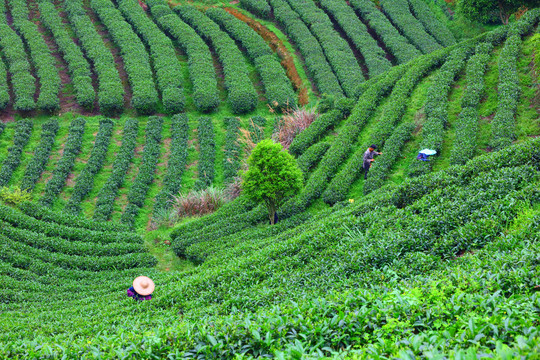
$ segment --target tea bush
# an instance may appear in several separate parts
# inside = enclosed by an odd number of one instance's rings
[[[370,0],[350,0],[350,4],[357,13],[376,33],[381,39],[384,44],[395,57],[398,63],[401,64],[406,63],[422,54],[421,52],[405,38],[400,33],[384,15]]]
[[[415,16],[422,24],[429,34],[435,38],[442,46],[446,47],[451,46],[456,44],[456,40],[454,36],[450,31],[435,15],[424,1],[420,0],[408,0],[412,12]]]
[[[94,144],[91,155],[85,167],[81,172],[79,176],[75,181],[75,185],[72,193],[64,209],[65,212],[73,214],[78,214],[81,210],[81,203],[92,189],[94,185],[94,178],[101,169],[105,160],[111,139],[114,127],[114,122],[109,119],[100,120],[99,129]]]
[[[222,65],[225,79],[225,84],[228,94],[228,101],[234,114],[242,114],[250,112],[255,108],[258,102],[258,97],[254,87],[250,80],[245,59],[233,40],[224,32],[220,29],[218,25],[209,18],[191,6],[177,6],[173,10],[214,48]]]
[[[65,144],[62,156],[53,172],[52,176],[45,186],[45,190],[43,195],[39,201],[42,206],[50,207],[64,186],[67,178],[70,174],[82,146],[82,141],[85,130],[86,120],[83,118],[77,118],[71,122],[71,123],[67,140]]]
[[[216,145],[214,135],[214,129],[212,119],[208,117],[203,117],[199,119],[199,123],[197,131],[199,146],[199,150],[200,156],[198,164],[198,173],[199,177],[195,186],[195,189],[200,190],[210,186],[214,180],[215,172],[214,165],[215,167]]]
[[[240,0],[241,6],[252,13],[264,19],[270,18],[272,10],[267,0]]]
[[[161,134],[163,123],[162,117],[153,116],[149,118],[146,130],[146,140],[142,156],[142,164],[136,177],[131,187],[127,197],[128,203],[121,217],[121,222],[131,227],[134,226],[136,218],[139,213],[140,208],[144,207],[144,203],[149,188],[154,179],[156,171],[156,167],[160,156],[160,146],[162,138]]]
[[[343,0],[322,0],[320,3],[322,8],[335,19],[335,20],[347,35],[353,43],[357,50],[361,53],[369,72],[370,78],[381,74],[389,70],[392,66],[391,62],[387,59],[384,50],[380,48],[375,39],[368,33],[368,29],[356,15],[353,9]]]
[[[26,120],[19,120],[16,126],[15,133],[13,137],[13,145],[8,150],[8,154],[2,163],[0,170],[0,187],[6,186],[12,176],[13,173],[20,164],[23,151],[29,140],[34,126],[30,120],[24,119]]]
[[[238,118],[229,117],[231,118],[225,118],[226,132],[224,149],[225,155],[223,162],[224,174],[224,182],[227,183],[233,182],[238,175],[238,172],[240,168],[240,156],[242,150],[238,142],[240,123]]]
[[[154,213],[158,212],[162,209],[169,209],[171,205],[172,196],[178,193],[181,189],[182,175],[187,164],[188,150],[188,143],[189,131],[188,116],[185,114],[176,114],[171,119],[171,136],[170,151],[171,151],[167,165],[167,172],[164,178],[162,189],[155,198]]]
[[[50,119],[49,121],[43,124],[41,134],[41,141],[35,150],[32,158],[26,168],[21,184],[21,188],[30,192],[32,191],[41,176],[48,161],[54,144],[56,135],[59,129],[59,123],[57,119]]]
[[[128,119],[124,126],[122,143],[118,153],[113,164],[113,169],[111,174],[101,189],[98,194],[93,219],[100,221],[105,221],[109,219],[113,211],[113,205],[119,189],[124,182],[125,177],[132,159],[134,155],[134,151],[137,144],[138,121],[134,119]]]
[[[105,25],[115,44],[119,47],[131,87],[133,94],[131,101],[132,105],[139,114],[150,114],[155,113],[159,102],[158,94],[154,82],[149,56],[144,45],[128,23],[124,19],[120,10],[116,9],[113,3],[109,0],[92,0],[90,3],[92,10],[96,12],[101,22]]]
[[[321,94],[328,94],[338,96],[343,96],[343,91],[336,76],[333,72],[325,55],[317,39],[298,15],[285,0],[270,0],[270,1],[276,21],[283,27],[285,31],[298,47],[300,52],[304,58],[306,66],[318,89]]]
[[[116,114],[122,112],[124,107],[124,89],[112,54],[104,43],[86,12],[83,6],[83,0],[73,0],[68,2],[64,3],[65,10],[73,30],[77,36],[80,45],[87,58],[92,62],[94,71],[97,77],[98,83],[98,103],[100,112],[106,115]],[[41,5],[45,8],[51,8],[51,5]]]

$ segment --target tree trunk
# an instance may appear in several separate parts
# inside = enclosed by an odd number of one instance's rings
[[[504,25],[508,25],[509,21],[509,18],[511,14],[505,11],[504,7],[501,1],[498,1],[499,11],[499,15],[501,20]]]

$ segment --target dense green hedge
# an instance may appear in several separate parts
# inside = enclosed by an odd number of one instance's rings
[[[195,185],[195,189],[203,189],[211,185],[214,179],[215,172],[214,168],[215,164],[216,146],[214,135],[214,129],[212,119],[208,117],[200,117],[197,131],[199,147],[198,173],[199,177]]]
[[[441,48],[441,45],[430,35],[426,31],[421,23],[411,14],[407,0],[381,0],[380,3],[383,10],[399,30],[406,37],[419,49],[425,54],[432,52]]]
[[[146,252],[142,244],[134,243],[113,243],[101,244],[97,247],[94,243],[68,240],[58,237],[49,237],[40,233],[10,226],[10,224],[0,221],[0,234],[6,236],[13,241],[17,241],[32,247],[56,253],[62,253],[67,255],[88,256],[113,256],[126,255],[132,253],[139,253]]]
[[[139,213],[140,208],[144,206],[145,199],[150,186],[154,179],[157,165],[160,155],[160,145],[162,138],[161,134],[163,123],[162,117],[153,116],[149,118],[146,130],[146,141],[142,157],[142,164],[127,196],[128,203],[121,218],[121,222],[131,227],[134,226],[136,218]]]
[[[60,106],[59,97],[61,82],[60,76],[55,64],[56,61],[45,41],[39,32],[37,25],[29,20],[29,12],[26,0],[9,0],[8,3],[10,5],[14,28],[21,36],[30,54],[30,58],[40,83],[39,94],[37,101],[37,108],[49,112],[58,110]]]
[[[336,76],[333,72],[320,44],[300,17],[285,0],[270,0],[275,18],[296,45],[304,59],[307,68],[320,93],[338,96],[343,96],[343,91]]]
[[[385,51],[379,47],[376,40],[368,33],[368,29],[356,15],[351,7],[343,0],[321,0],[320,4],[323,9],[333,17],[349,38],[357,49],[362,55],[364,61],[368,69],[370,78],[382,74],[392,67],[391,62],[386,57]]]
[[[456,40],[454,36],[446,26],[435,15],[423,0],[408,0],[412,12],[415,16],[422,24],[427,31],[444,47],[450,46],[456,44]]]
[[[151,8],[151,12],[154,19],[163,30],[171,36],[187,55],[190,80],[193,85],[193,100],[197,109],[202,112],[211,112],[216,110],[220,103],[219,92],[218,94],[216,74],[211,53],[207,45],[195,31],[172,12],[164,0],[155,0],[147,2]]]
[[[27,144],[31,135],[33,127],[32,121],[27,119],[18,121],[15,129],[15,133],[13,137],[13,145],[8,150],[7,156],[4,160],[0,169],[0,187],[6,186],[11,178],[14,171],[16,170],[20,163],[24,148]]]
[[[260,35],[255,32],[252,28],[242,21],[222,9],[216,8],[211,8],[207,10],[206,15],[214,21],[235,40],[239,42],[246,51],[250,59],[255,65],[261,77],[265,90],[266,98],[270,106],[280,109],[294,108],[296,105],[296,96],[291,83],[279,61],[278,57],[272,52],[269,46]]]
[[[475,154],[477,144],[479,116],[478,111],[479,103],[485,92],[485,86],[484,75],[487,69],[488,62],[490,61],[493,45],[489,43],[481,43],[476,48],[475,55],[470,58],[467,64],[466,75],[467,86],[462,97],[461,102],[462,110],[455,125],[455,131],[456,133],[450,157],[450,163],[454,165],[459,164],[464,164]]]
[[[92,83],[90,65],[84,56],[81,50],[71,37],[61,19],[58,12],[53,4],[49,2],[39,2],[40,19],[47,30],[51,32],[60,52],[67,63],[70,75],[75,91],[76,100],[79,105],[88,110],[93,108],[96,95]]]
[[[105,119],[100,121],[98,133],[95,140],[91,155],[76,181],[73,191],[63,211],[75,215],[80,213],[81,209],[81,203],[92,189],[94,185],[94,178],[102,168],[110,143],[114,127],[114,122],[109,119]]]
[[[349,114],[344,114],[340,111],[336,109],[333,109],[321,115],[306,129],[297,135],[292,142],[289,148],[289,152],[295,156],[299,156],[324,136],[328,130],[335,126],[340,121],[347,117]]]
[[[316,167],[327,151],[331,145],[329,142],[321,142],[316,143],[312,145],[298,157],[297,162],[299,167],[307,177],[310,171]]]
[[[106,46],[86,12],[83,6],[83,0],[72,0],[64,3],[64,6],[72,28],[77,36],[79,43],[87,58],[91,61],[98,80],[98,104],[101,113],[107,115],[121,113],[124,109],[124,90],[112,53]]]
[[[134,151],[137,144],[138,121],[134,119],[128,119],[124,126],[122,144],[114,161],[112,173],[98,193],[93,219],[100,221],[107,221],[110,217],[113,211],[114,202],[116,198],[119,189],[124,182],[125,177],[132,159],[134,155]]]
[[[223,68],[225,83],[228,93],[228,101],[234,114],[242,114],[250,112],[257,106],[258,101],[258,97],[253,84],[250,79],[246,61],[242,53],[233,40],[224,32],[219,27],[216,23],[192,6],[178,6],[174,8],[175,12],[199,34],[204,39],[213,46]]]
[[[48,208],[39,206],[36,202],[26,202],[19,205],[19,209],[29,216],[44,222],[80,228],[102,232],[110,232],[119,233],[126,232],[130,229],[126,226],[117,222],[102,222],[82,217],[69,215],[61,212],[53,211]]]
[[[334,25],[325,13],[315,5],[314,0],[287,0],[292,9],[297,13],[318,40],[346,96],[351,97],[355,96],[357,85],[365,80],[359,64],[346,40],[340,36],[338,32],[334,29]]]
[[[381,188],[397,160],[401,157],[403,147],[410,138],[416,126],[414,123],[406,123],[397,127],[393,133],[385,143],[382,149],[383,154],[376,159],[368,174],[368,178],[364,186],[364,193],[366,194]]]
[[[367,23],[369,27],[373,29],[380,38],[389,51],[395,56],[397,63],[401,64],[406,63],[422,54],[421,52],[406,39],[399,32],[374,4],[369,0],[349,0],[350,4],[360,16]]]
[[[118,7],[124,16],[131,25],[135,31],[143,40],[149,49],[156,78],[158,88],[161,93],[165,111],[170,114],[174,114],[183,111],[185,106],[185,97],[183,92],[182,83],[183,76],[180,62],[177,57],[172,42],[145,13],[139,4],[137,0],[117,0]]]
[[[36,108],[34,97],[36,90],[35,78],[31,74],[31,67],[26,56],[23,42],[15,32],[6,24],[0,24],[0,47],[2,50],[2,54],[6,62],[8,70],[11,76],[11,84],[15,98],[13,108],[19,111],[30,111]]]
[[[56,135],[59,129],[59,123],[57,119],[51,119],[42,125],[41,140],[34,152],[33,156],[27,166],[19,188],[32,192],[42,173],[49,159],[53,145],[54,145]]]
[[[302,192],[297,196],[289,201],[282,209],[282,217],[287,217],[302,211],[316,199],[320,197],[328,184],[344,160],[349,157],[349,153],[360,132],[384,95],[392,90],[392,94],[386,104],[376,130],[373,134],[372,140],[380,146],[390,135],[406,109],[408,99],[413,89],[422,78],[448,56],[448,50],[442,50],[423,57],[409,66],[393,68],[361,96],[351,115],[334,141],[331,148],[327,151],[319,166],[311,176]],[[352,169],[353,173],[357,174],[356,169]]]
[[[41,220],[41,216],[35,217],[23,214],[19,211],[7,206],[0,205],[0,220],[1,220],[19,228],[25,229],[52,237],[58,237],[68,240],[86,242],[92,244],[125,243],[142,243],[142,239],[139,235],[129,232],[120,232],[112,231],[112,226],[110,232],[97,231],[88,227],[84,228],[78,228],[80,222],[76,222],[69,224],[62,224],[54,222],[50,222]],[[64,217],[68,215],[59,214],[59,216]],[[76,219],[76,217],[68,217],[71,219]]]
[[[4,110],[8,105],[10,101],[9,86],[8,87],[7,76],[7,71],[6,66],[3,60],[1,61],[0,62],[0,111]],[[3,129],[0,129],[0,135],[2,130]]]
[[[155,87],[149,56],[144,45],[128,23],[124,19],[120,11],[114,7],[113,3],[109,0],[92,0],[90,3],[91,8],[96,12],[101,22],[104,24],[116,45],[120,50],[125,69],[132,89],[133,95],[131,100],[131,104],[139,114],[151,114],[156,112],[159,101],[158,93]]]
[[[271,15],[272,10],[267,0],[240,0],[241,6],[250,12],[264,19],[269,19]]]
[[[224,174],[224,183],[230,183],[238,176],[238,172],[241,164],[240,160],[241,148],[238,142],[239,131],[240,127],[240,122],[238,118],[230,117],[224,119],[226,127],[225,143],[224,147],[225,155],[223,162]]]
[[[185,114],[176,114],[171,119],[172,125],[170,151],[170,156],[167,165],[167,172],[164,178],[162,189],[155,198],[154,209],[154,214],[162,209],[167,209],[171,207],[172,196],[177,194],[181,190],[182,176],[187,164],[189,129],[188,116]]]
[[[464,44],[453,50],[448,58],[434,78],[426,96],[425,111],[426,119],[422,127],[422,139],[419,146],[419,151],[426,148],[436,150],[438,154],[441,150],[448,119],[448,105],[449,101],[448,97],[451,87],[451,85],[464,67],[469,56],[470,56],[474,43],[469,41],[467,44]],[[423,161],[417,160],[412,162],[409,168],[408,176],[419,176],[431,171],[433,162],[436,156],[432,156],[429,161]]]
[[[43,206],[51,206],[64,186],[67,178],[71,172],[77,157],[81,149],[86,122],[84,118],[76,118],[70,125],[68,138],[64,147],[62,157],[57,164],[53,172],[52,178],[46,184],[44,193],[39,202]]]

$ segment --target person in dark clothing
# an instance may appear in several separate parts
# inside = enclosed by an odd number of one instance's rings
[[[364,179],[367,179],[367,177],[371,164],[374,160],[374,156],[376,155],[380,155],[383,153],[381,152],[376,152],[377,146],[373,143],[366,151],[364,154],[363,159]]]
[[[154,290],[155,286],[153,281],[149,278],[145,276],[139,276],[134,280],[132,285],[127,291],[127,296],[132,298],[137,301],[148,300],[152,299],[152,294]]]

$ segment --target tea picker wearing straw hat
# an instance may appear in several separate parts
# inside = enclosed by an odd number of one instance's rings
[[[133,286],[130,287],[127,291],[127,296],[140,301],[145,300],[149,300],[152,298],[152,294],[155,288],[154,282],[149,278],[145,276],[140,276],[135,278],[133,282]]]

